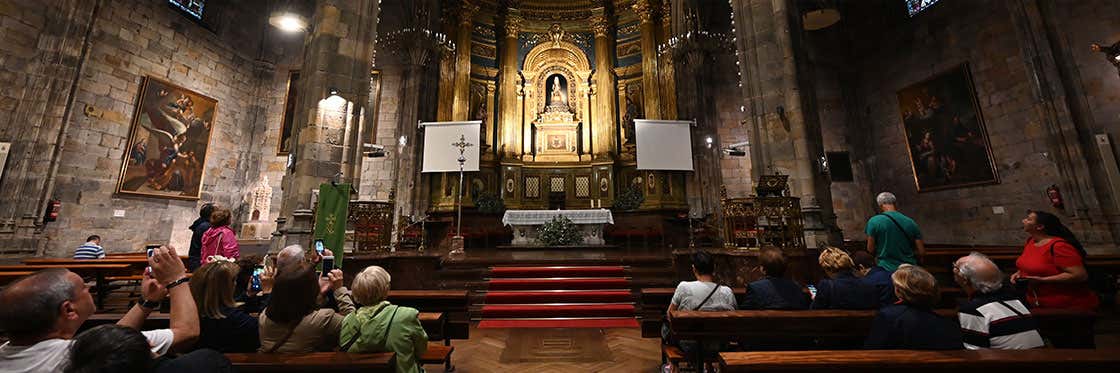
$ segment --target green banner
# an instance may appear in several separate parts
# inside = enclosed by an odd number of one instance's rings
[[[351,189],[351,185],[347,183],[342,183],[335,185],[326,182],[320,186],[316,215],[316,219],[313,234],[313,239],[323,239],[325,248],[333,252],[335,268],[340,268],[342,264],[346,227],[348,215],[348,207]]]

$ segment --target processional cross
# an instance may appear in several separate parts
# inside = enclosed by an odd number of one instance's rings
[[[459,164],[459,186],[457,196],[457,227],[456,236],[461,237],[461,219],[462,205],[461,201],[464,175],[464,166],[466,161],[465,152],[466,148],[475,146],[474,144],[467,142],[464,135],[461,135],[459,141],[450,144],[450,145],[459,149],[459,156],[457,160]]]

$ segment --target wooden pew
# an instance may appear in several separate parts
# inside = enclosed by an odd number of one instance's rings
[[[445,323],[443,334],[438,337],[444,340],[444,344],[449,346],[452,339],[469,339],[469,299],[467,290],[391,290],[387,299],[393,304],[415,308],[422,312],[437,312],[446,314]]]
[[[1092,372],[1115,372],[1120,361],[1120,348],[1096,350],[1071,350],[1049,349],[1022,350],[932,351],[897,350],[740,352],[726,352],[718,354],[722,372],[840,372],[863,373],[873,371],[938,372],[950,371],[957,373],[977,372],[981,373],[1045,371]]]
[[[273,354],[251,353],[229,353],[225,354],[230,360],[239,372],[245,373],[262,372],[298,372],[317,373],[366,372],[395,372],[395,353],[354,354],[339,352],[317,352],[302,354]]]
[[[644,288],[640,290],[639,303],[639,320],[643,338],[659,338],[663,317],[671,301],[675,288]],[[746,291],[744,287],[732,288],[737,301],[742,301]]]
[[[441,340],[440,336],[444,334],[443,328],[446,323],[446,313],[421,312],[418,316],[422,326],[428,335],[430,340]],[[78,332],[97,326],[105,324],[113,324],[120,320],[124,315],[123,313],[96,313],[88,318],[86,322],[81,325]],[[153,312],[146,318],[143,329],[147,330],[156,329],[164,329],[169,327],[170,314],[162,312]],[[257,314],[250,314],[256,318]]]
[[[35,273],[32,271],[8,271],[6,272],[0,272],[0,286],[2,286],[26,276]]]
[[[0,273],[9,272],[32,272],[44,269],[49,269],[60,268],[67,269],[81,276],[91,276],[95,278],[98,291],[95,300],[97,307],[103,307],[106,290],[108,283],[105,277],[113,275],[132,275],[132,270],[128,264],[79,263],[81,264],[49,264],[27,265],[0,265]]]

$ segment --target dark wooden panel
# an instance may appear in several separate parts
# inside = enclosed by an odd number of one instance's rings
[[[230,353],[226,355],[237,369],[241,372],[308,372],[323,373],[346,372],[393,372],[395,368],[395,353],[354,354],[337,352],[318,352],[320,353],[291,354]]]
[[[941,372],[951,371],[956,373],[973,372],[993,373],[1000,372],[1047,371],[1051,370],[1075,372],[1114,372],[1120,360],[1120,349],[1084,350],[1040,350],[916,351],[908,350],[854,351],[789,351],[767,352],[727,352],[719,354],[723,372],[856,372],[863,373],[871,371]]]

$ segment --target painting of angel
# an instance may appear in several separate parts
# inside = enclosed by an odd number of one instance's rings
[[[200,198],[207,154],[217,108],[217,100],[167,82],[151,77],[145,77],[141,85],[140,93],[134,114],[116,193],[192,200]]]

